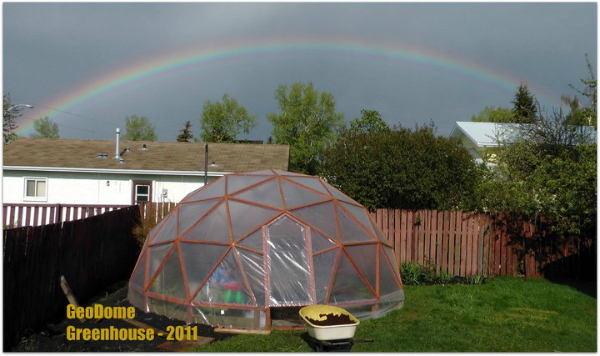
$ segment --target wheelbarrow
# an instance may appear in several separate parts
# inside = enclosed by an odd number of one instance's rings
[[[300,309],[299,313],[301,317],[307,325],[307,334],[302,335],[304,339],[316,352],[349,352],[354,344],[360,342],[373,342],[373,339],[353,339],[357,327],[361,322],[346,310],[337,307],[325,305],[312,305]],[[324,325],[316,325],[317,323],[324,324],[328,318],[328,315],[334,316],[347,316],[350,322],[344,324]]]

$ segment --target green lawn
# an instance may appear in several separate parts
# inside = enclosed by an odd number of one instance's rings
[[[565,285],[557,284],[544,280],[508,278],[489,279],[485,285],[405,286],[406,299],[404,308],[394,311],[379,319],[363,321],[357,329],[356,338],[372,338],[376,342],[356,344],[352,350],[361,352],[458,351],[475,351],[479,352],[498,351],[531,351],[554,352],[582,351],[593,352],[597,350],[596,299]],[[275,331],[269,336],[239,335],[198,348],[199,352],[308,352],[312,351],[301,338],[302,331]]]

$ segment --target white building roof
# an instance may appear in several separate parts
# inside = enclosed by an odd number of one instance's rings
[[[476,146],[481,148],[486,147],[497,147],[499,139],[508,143],[512,143],[518,133],[518,128],[521,124],[509,123],[472,122],[457,121],[455,126],[450,136],[458,138],[463,134],[469,138]],[[591,140],[596,141],[596,130],[591,126],[582,126],[581,129],[584,134],[588,135]]]
[[[459,138],[461,133],[465,135],[478,147],[498,147],[498,139],[506,140],[510,142],[514,135],[519,124],[506,123],[472,122],[457,121],[455,126],[450,136]]]

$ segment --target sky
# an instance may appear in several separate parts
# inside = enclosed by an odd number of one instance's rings
[[[439,135],[449,136],[456,121],[467,121],[487,106],[510,107],[519,83],[525,83],[547,111],[561,106],[560,95],[576,95],[569,83],[580,86],[580,78],[588,78],[585,55],[589,54],[595,74],[597,59],[597,4],[589,3],[3,3],[3,93],[10,93],[14,104],[33,104],[34,109],[23,109],[23,115],[17,122],[19,135],[30,136],[34,119],[47,116],[59,125],[61,139],[113,139],[116,126],[125,129],[125,118],[131,115],[146,116],[154,126],[160,141],[174,141],[187,120],[192,123],[192,133],[198,136],[203,105],[207,100],[217,101],[226,93],[257,118],[258,126],[240,139],[267,140],[273,130],[266,115],[281,112],[274,95],[278,85],[312,81],[315,89],[333,94],[338,112],[343,113],[346,121],[359,117],[361,109],[377,110],[388,124],[413,127],[433,122]]]

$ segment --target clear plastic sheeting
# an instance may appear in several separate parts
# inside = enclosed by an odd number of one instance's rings
[[[261,329],[266,327],[266,312],[258,310],[211,307],[205,307],[193,306],[191,307],[193,322],[195,323],[206,324],[222,327],[236,328],[257,329]]]
[[[256,201],[258,198],[262,204],[279,209],[283,209],[283,204],[279,187],[277,180],[271,180],[266,182],[247,190],[245,190],[234,195],[235,198],[250,201]]]
[[[304,227],[287,216],[283,216],[268,227],[268,256],[267,260],[269,268],[269,298],[270,306],[311,305],[310,273],[308,255],[304,234]]]
[[[191,193],[179,204],[150,232],[130,280],[129,301],[144,312],[152,312],[189,323],[202,323],[216,326],[255,329],[292,326],[285,316],[295,308],[312,304],[329,304],[344,307],[360,319],[377,317],[403,305],[404,296],[394,251],[389,247],[366,209],[319,178],[275,170],[265,170],[225,176]]]
[[[237,261],[234,250],[230,250],[225,257],[213,272],[208,280],[197,294],[194,300],[198,302],[204,302],[220,304],[239,305],[254,305],[252,298],[246,286],[243,274]]]

